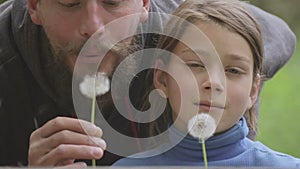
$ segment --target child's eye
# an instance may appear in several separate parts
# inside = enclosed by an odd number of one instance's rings
[[[235,74],[243,74],[243,71],[239,70],[241,69],[233,68],[228,68],[230,69],[226,69],[227,74],[228,73]]]

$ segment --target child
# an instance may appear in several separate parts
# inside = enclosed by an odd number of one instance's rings
[[[254,142],[246,137],[250,130],[255,130],[254,126],[256,122],[253,107],[258,95],[262,68],[263,49],[260,30],[255,20],[244,8],[241,2],[233,0],[187,0],[175,11],[174,15],[185,20],[185,22],[173,16],[167,25],[165,35],[160,37],[158,48],[164,49],[156,60],[156,68],[153,72],[153,88],[158,90],[162,97],[167,98],[167,106],[159,123],[152,123],[151,132],[154,136],[159,136],[166,132],[156,129],[162,129],[161,124],[166,124],[169,140],[165,143],[154,149],[118,161],[115,165],[123,166],[148,165],[165,165],[180,166],[184,165],[195,166],[203,166],[202,146],[200,141],[188,134],[188,121],[196,114],[209,114],[215,119],[217,126],[213,135],[205,141],[208,162],[209,166],[259,167],[273,167],[300,168],[300,159],[274,151],[259,142]]]

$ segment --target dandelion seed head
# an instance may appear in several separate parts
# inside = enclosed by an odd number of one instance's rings
[[[109,79],[106,75],[106,74],[102,72],[98,72],[97,74],[93,75],[87,75],[85,76],[83,81],[80,83],[79,87],[82,94],[87,97],[91,99],[95,96],[99,96],[104,94],[109,91],[110,87],[110,83]]]
[[[190,135],[196,138],[201,139],[206,139],[212,136],[214,133],[216,129],[216,123],[213,117],[210,115],[206,113],[200,113],[191,118],[188,123],[188,130]]]

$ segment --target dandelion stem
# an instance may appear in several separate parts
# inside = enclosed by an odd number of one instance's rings
[[[96,96],[94,95],[92,102],[91,115],[91,123],[94,124],[95,124],[95,108],[96,100]]]
[[[202,140],[202,150],[204,162],[205,169],[209,168],[208,167],[207,156],[206,152],[205,139],[204,138],[200,139]]]
[[[96,92],[94,88],[94,95],[92,101],[91,116],[91,123],[94,124],[95,124],[95,111],[96,97]],[[92,167],[95,167],[96,166],[96,162],[94,158],[92,161]]]

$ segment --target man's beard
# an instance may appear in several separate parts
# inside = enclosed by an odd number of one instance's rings
[[[73,72],[72,67],[68,61],[69,59],[68,57],[72,55],[78,56],[81,50],[85,43],[85,42],[74,43],[54,44],[52,48],[53,58],[53,63],[49,64],[46,70],[50,76],[51,80],[49,82],[51,83],[57,97],[57,103],[62,110],[69,112],[74,112],[74,108],[72,94],[72,86]],[[114,88],[120,88],[123,86],[123,82],[129,77],[133,77],[138,65],[136,58],[131,57],[126,59],[126,62],[122,63],[124,68],[114,77],[116,83],[113,83],[117,86]],[[113,53],[115,57],[118,57],[118,64],[113,66],[115,70],[119,63],[125,58],[132,53],[142,48],[135,41],[131,44],[123,44],[121,43],[114,46],[111,50],[109,51]],[[111,96],[111,91],[97,98],[98,105],[105,110],[113,109],[114,105]],[[112,79],[112,75],[109,75],[110,82]],[[115,97],[117,101],[122,98]],[[118,96],[117,92],[115,95]]]

